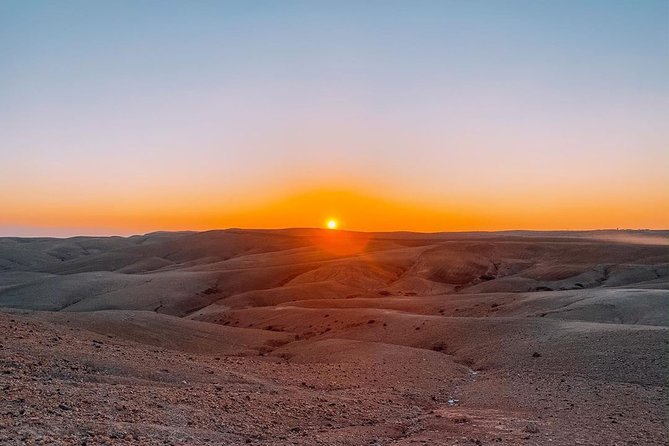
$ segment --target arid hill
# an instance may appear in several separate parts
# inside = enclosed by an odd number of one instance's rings
[[[669,429],[667,390],[669,335],[669,231],[640,231],[449,233],[361,233],[310,229],[230,230],[205,232],[155,233],[134,237],[0,238],[0,444],[207,444],[402,445],[407,444],[666,445]]]

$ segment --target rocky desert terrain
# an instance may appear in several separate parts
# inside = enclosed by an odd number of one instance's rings
[[[446,233],[363,233],[309,229],[156,233],[132,237],[0,238],[0,444],[289,445],[668,445],[669,232],[657,231]]]

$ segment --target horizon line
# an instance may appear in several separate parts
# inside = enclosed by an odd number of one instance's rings
[[[512,229],[490,230],[462,230],[440,231],[427,231],[399,230],[383,231],[342,229],[330,229],[322,227],[295,227],[261,228],[225,227],[200,230],[191,229],[177,230],[156,230],[143,233],[130,233],[126,234],[114,233],[59,235],[0,235],[0,239],[5,238],[36,239],[42,238],[57,239],[86,238],[106,238],[117,237],[126,238],[146,236],[154,234],[202,233],[232,231],[275,231],[306,230],[330,232],[369,234],[406,234],[429,235],[452,234],[476,234],[543,233],[547,234],[554,233],[583,233],[606,232],[647,232],[658,233],[669,232],[669,228],[658,229],[646,228],[613,228],[581,229]]]

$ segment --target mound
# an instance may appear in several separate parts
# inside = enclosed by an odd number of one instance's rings
[[[143,311],[98,311],[82,313],[41,313],[34,315],[38,319],[80,328],[108,336],[166,349],[203,354],[221,354],[226,355],[257,354],[294,340],[294,336],[286,333],[280,333],[261,330],[250,330],[192,321],[176,317]]]

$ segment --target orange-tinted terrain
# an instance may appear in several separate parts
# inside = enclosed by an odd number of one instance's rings
[[[666,231],[635,231],[456,233],[364,233],[307,229],[157,233],[130,237],[0,238],[0,444],[120,444],[407,445],[411,444],[664,445],[668,429],[667,362],[669,315],[669,256]]]

